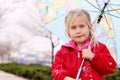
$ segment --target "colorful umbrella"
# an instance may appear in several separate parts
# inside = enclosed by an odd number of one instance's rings
[[[65,42],[69,40],[68,39],[65,35],[65,28],[64,19],[67,12],[72,9],[78,8],[82,8],[86,10],[90,13],[92,20],[92,22],[96,22],[96,24],[93,24],[94,27],[95,25],[95,30],[98,35],[96,35],[97,40],[98,40],[106,44],[110,51],[112,56],[116,60],[118,65],[120,65],[120,58],[117,56],[120,56],[120,42],[118,38],[120,37],[120,35],[118,35],[120,31],[120,2],[117,0],[84,0],[51,0],[36,0],[40,13],[41,17],[40,19],[42,20],[45,28],[46,28],[55,34],[61,39]],[[99,24],[97,24],[98,21]],[[97,33],[98,32],[100,33]]]
[[[44,25],[45,24],[46,24],[54,20],[54,19],[58,19],[57,18],[62,16],[63,15],[68,11],[72,9],[78,8],[80,4],[80,1],[78,0],[36,0],[37,6],[39,10],[41,17],[40,18]]]

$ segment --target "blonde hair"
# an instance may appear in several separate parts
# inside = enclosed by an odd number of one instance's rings
[[[96,41],[93,34],[94,32],[92,27],[91,20],[90,16],[88,12],[82,9],[83,10],[77,9],[69,11],[68,15],[65,17],[66,31],[67,36],[70,37],[69,33],[69,29],[68,31],[69,27],[71,27],[74,20],[80,15],[84,16],[85,20],[86,18],[86,24],[87,22],[90,32],[89,33],[90,37],[95,44],[96,42]]]

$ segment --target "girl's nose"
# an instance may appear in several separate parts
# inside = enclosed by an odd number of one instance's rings
[[[81,31],[78,27],[76,30],[76,33],[80,33]]]

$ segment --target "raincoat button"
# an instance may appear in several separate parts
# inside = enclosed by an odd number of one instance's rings
[[[80,58],[80,53],[78,51],[78,58]]]

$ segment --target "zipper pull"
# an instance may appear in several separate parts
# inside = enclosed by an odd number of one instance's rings
[[[78,52],[78,58],[80,58],[80,52]]]

